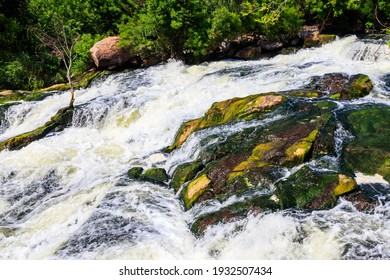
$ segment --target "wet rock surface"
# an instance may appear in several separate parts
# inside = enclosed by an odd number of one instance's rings
[[[174,143],[167,150],[173,151],[179,148],[194,133],[203,130],[250,121],[261,121],[279,114],[286,117],[272,121],[266,124],[249,126],[223,137],[217,134],[211,134],[201,141],[201,151],[194,162],[186,163],[177,167],[170,185],[178,192],[186,210],[208,201],[218,201],[222,203],[233,197],[244,198],[244,202],[230,205],[197,217],[191,225],[193,232],[200,236],[208,226],[232,221],[243,217],[252,212],[272,211],[276,209],[286,209],[295,208],[308,211],[333,208],[341,197],[351,200],[360,211],[369,211],[377,201],[368,194],[363,192],[355,179],[355,173],[365,168],[363,163],[369,164],[372,175],[378,173],[388,180],[388,160],[389,142],[384,140],[390,133],[388,125],[377,119],[387,120],[390,112],[387,107],[345,112],[339,108],[334,99],[354,99],[366,96],[372,90],[373,84],[367,75],[359,74],[350,76],[342,73],[331,73],[318,77],[313,77],[303,89],[280,93],[266,93],[214,103],[203,117],[184,123],[177,133]],[[356,138],[342,146],[343,150],[336,145],[337,120],[340,116],[345,119],[344,124]],[[323,163],[332,157],[339,158],[339,164],[331,167]],[[343,157],[337,157],[341,152]],[[370,164],[373,160],[377,164]]]

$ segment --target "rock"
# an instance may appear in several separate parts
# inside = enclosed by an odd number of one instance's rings
[[[259,43],[262,49],[268,51],[275,51],[279,50],[283,47],[283,43],[278,41],[260,41]]]
[[[263,115],[287,100],[284,96],[271,93],[272,94],[265,94],[253,95],[243,98],[235,98],[220,102],[215,102],[209,110],[208,110],[203,118],[197,119],[184,123],[180,128],[175,138],[174,144],[167,149],[167,151],[171,151],[181,146],[187,139],[190,135],[196,131],[210,127],[229,123],[240,120],[250,120],[255,118],[259,118]]]
[[[145,170],[141,167],[134,167],[130,169],[127,173],[128,177],[131,179],[139,179],[144,171]]]
[[[318,26],[316,25],[312,25],[314,26],[303,26],[301,30],[299,31],[298,36],[304,41],[303,46],[307,48],[314,47],[319,47],[325,44],[333,41],[336,39],[336,35],[332,34],[320,34],[320,31]]]
[[[346,74],[340,73],[331,73],[321,76],[315,76],[311,78],[309,84],[304,87],[304,90],[309,92],[318,92],[321,97],[325,94],[330,95],[329,97],[333,99],[354,99],[366,96],[370,93],[373,87],[372,82],[368,76],[363,74],[358,74],[350,76]]]
[[[278,179],[282,177],[282,167],[290,167],[299,165],[312,159],[316,141],[322,137],[322,128],[327,125],[331,118],[331,111],[336,106],[333,102],[323,101],[314,104],[310,103],[298,104],[294,102],[285,102],[279,110],[287,109],[297,113],[295,117],[274,122],[265,128],[249,128],[227,137],[222,141],[212,141],[216,144],[209,145],[200,152],[197,162],[201,162],[207,166],[196,179],[189,182],[182,192],[182,196],[187,209],[202,200],[213,198],[223,201],[234,195],[241,196],[253,190],[269,191],[269,186]],[[237,102],[241,99],[237,99],[233,102]]]
[[[366,212],[370,212],[374,211],[377,206],[386,204],[389,200],[390,196],[390,192],[389,185],[380,184],[376,183],[372,183],[368,184],[363,184],[359,185],[357,191],[344,195],[342,198],[352,203],[355,208],[359,211]]]
[[[113,69],[118,67],[122,65],[128,61],[134,56],[129,50],[119,47],[119,43],[120,39],[118,36],[112,36],[104,39],[94,44],[94,46],[90,49],[90,53],[93,60],[95,64],[98,68],[102,68]]]
[[[310,38],[314,36],[319,34],[320,33],[319,26],[317,25],[314,25],[310,26],[304,26],[299,30],[298,35],[299,38],[304,39]]]
[[[152,182],[158,184],[166,184],[166,183],[169,179],[169,178],[164,168],[151,168],[147,170],[139,177],[140,180]]]
[[[163,162],[165,162],[167,159],[164,154],[160,153],[155,153],[157,154],[154,154],[148,157],[147,161],[151,163],[151,164],[155,164]]]
[[[210,190],[210,185],[211,181],[207,176],[205,173],[194,180],[183,189],[182,194],[182,198],[186,209],[188,210],[192,205],[205,191]]]
[[[314,37],[304,39],[304,41],[303,46],[307,48],[315,47],[319,47],[325,44],[332,42],[336,40],[336,35],[332,34],[320,34],[316,35],[312,36]]]
[[[47,122],[42,126],[32,131],[28,132],[22,134],[11,138],[0,143],[0,151],[5,149],[12,150],[18,150],[28,145],[34,141],[44,138],[48,134],[54,132],[58,132],[71,125],[72,121],[73,113],[73,107],[65,107],[67,108],[60,109],[55,116],[52,117],[50,121]]]
[[[227,135],[211,134],[199,143],[203,146],[194,162],[178,167],[174,174],[179,174],[173,184],[176,191],[182,187],[180,194],[187,210],[204,200],[215,199],[223,202],[233,197],[247,197],[256,192],[273,194],[274,200],[279,202],[284,208],[295,207],[306,209],[324,209],[334,206],[338,197],[356,190],[357,182],[353,179],[354,169],[334,167],[328,156],[336,156],[335,132],[337,125],[334,109],[338,106],[335,102],[329,101],[329,95],[339,92],[341,98],[347,99],[362,97],[370,92],[372,84],[368,77],[360,74],[351,76],[339,73],[333,73],[318,77],[314,77],[304,89],[280,93],[271,93],[231,99],[214,103],[202,118],[189,121],[182,125],[170,150],[180,147],[192,133],[202,129],[255,119],[260,120],[275,114],[282,115],[290,114],[288,118],[273,121],[268,124],[248,127]],[[319,172],[306,167],[284,181],[280,181],[285,175],[286,168],[298,167],[315,159],[320,159],[317,164],[319,168],[328,168],[334,172]],[[272,187],[278,181],[279,191],[275,193]],[[292,185],[290,194],[283,187]],[[190,171],[194,171],[189,177]]]
[[[280,207],[268,196],[263,196],[261,197],[256,197],[244,200],[222,208],[214,212],[208,213],[201,216],[196,219],[191,225],[191,230],[197,237],[201,236],[208,227],[214,225],[221,223],[227,223],[232,222],[238,219],[247,217],[248,214],[256,214],[261,213],[265,211],[274,210],[278,209]]]
[[[390,143],[389,139],[390,135],[390,124],[388,120],[390,119],[390,107],[379,105],[374,105],[351,112],[344,118],[346,128],[354,135],[354,139],[347,143],[343,151],[343,160],[348,171],[353,173],[360,172],[366,175],[374,175],[379,174],[388,182],[390,182]]]
[[[356,189],[357,185],[354,179],[343,174],[320,172],[305,166],[297,172],[286,179],[276,184],[276,195],[282,208],[285,209],[293,207],[296,207],[300,209],[309,209],[313,210],[318,209],[327,209],[335,205],[338,197],[342,195],[350,192]]]
[[[17,91],[11,91],[7,90],[9,91],[3,91],[1,95],[0,96],[0,105],[8,103],[16,102],[21,101],[39,101],[44,99],[47,97],[52,95],[53,94],[47,92],[43,92]]]
[[[195,177],[204,167],[204,165],[200,163],[185,163],[177,167],[173,175],[172,179],[170,183],[170,187],[171,187],[177,192],[182,185],[186,182],[195,178]]]
[[[259,57],[262,51],[262,48],[259,46],[250,46],[241,50],[235,54],[235,57],[239,59],[249,60],[254,59]]]

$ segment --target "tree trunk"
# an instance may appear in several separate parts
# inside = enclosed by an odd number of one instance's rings
[[[74,93],[74,87],[72,82],[70,73],[70,69],[67,70],[67,75],[68,83],[70,87],[70,93],[71,97],[69,105],[71,107],[73,107],[74,101],[75,100]]]

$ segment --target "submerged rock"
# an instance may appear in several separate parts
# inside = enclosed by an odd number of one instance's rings
[[[67,108],[60,109],[55,116],[52,117],[50,121],[47,122],[42,126],[32,131],[21,134],[13,137],[0,143],[0,151],[5,149],[12,150],[18,150],[26,146],[35,141],[43,138],[50,133],[57,132],[61,131],[70,125],[72,121],[73,113],[73,107],[65,107]]]

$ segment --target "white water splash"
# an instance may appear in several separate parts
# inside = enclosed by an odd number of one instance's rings
[[[303,85],[313,76],[334,72],[352,74],[363,73],[370,76],[375,86],[369,97],[359,101],[387,103],[389,94],[383,87],[382,77],[390,72],[389,58],[376,51],[380,44],[362,41],[352,35],[317,49],[307,49],[291,55],[280,55],[269,60],[247,61],[222,61],[190,66],[174,61],[147,69],[111,75],[87,89],[76,91],[76,111],[72,127],[35,142],[18,151],[1,151],[0,157],[0,259],[34,259],[57,258],[110,259],[324,259],[352,258],[359,249],[388,257],[390,235],[389,228],[388,205],[382,205],[380,214],[364,214],[342,207],[302,217],[294,217],[286,213],[255,215],[234,223],[213,226],[207,230],[203,238],[194,238],[187,225],[193,220],[193,212],[185,212],[174,192],[166,187],[124,179],[124,175],[131,166],[151,166],[148,158],[171,144],[177,130],[184,121],[201,117],[214,102],[259,93],[293,89]],[[22,103],[8,109],[6,113],[7,128],[1,132],[0,140],[34,129],[43,124],[69,101],[69,93],[65,92],[38,102]],[[169,155],[166,161],[158,163],[172,173],[174,167],[196,157],[200,141],[210,133],[211,129],[198,132],[189,138],[182,148]],[[216,128],[222,136],[233,133],[247,124],[240,123],[224,128]],[[357,244],[351,252],[342,250],[351,243]],[[357,240],[371,241],[377,246],[372,248]],[[358,231],[367,227],[368,237]],[[287,116],[273,116],[274,120]]]

